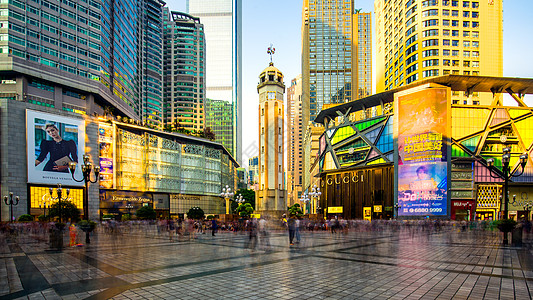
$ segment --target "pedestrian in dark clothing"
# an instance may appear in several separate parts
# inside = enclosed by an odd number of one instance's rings
[[[296,217],[293,215],[291,215],[287,222],[288,226],[289,234],[289,239],[290,245],[293,245],[293,240],[295,235],[296,227]]]
[[[211,226],[212,232],[212,236],[216,236],[215,235],[217,228],[217,223],[215,217],[214,219],[213,217]]]

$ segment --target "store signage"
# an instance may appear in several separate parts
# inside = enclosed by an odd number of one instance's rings
[[[455,199],[458,198],[473,198],[473,191],[451,191],[451,198]]]
[[[337,207],[328,207],[328,213],[343,213],[343,207],[341,206]]]
[[[372,209],[372,207],[363,207],[363,219],[369,221],[371,221]]]
[[[382,212],[382,205],[375,205],[373,206],[374,208],[374,212]]]
[[[473,184],[472,181],[452,181],[451,184],[452,189],[471,189],[473,188]]]
[[[134,207],[135,210],[143,206],[147,205],[151,206],[152,202],[152,195],[148,193],[129,192],[123,191],[109,191],[101,190],[100,195],[100,208],[125,208],[128,204]]]
[[[399,143],[396,152],[398,156],[398,171],[396,179],[398,186],[398,201],[401,207],[397,212],[401,216],[447,215],[447,167],[448,163],[447,152],[447,141],[449,134],[448,114],[447,109],[448,100],[447,89],[443,88],[430,88],[398,96],[396,100],[398,120],[395,130],[395,137]]]
[[[465,179],[472,180],[473,178],[473,172],[471,171],[464,172],[452,171],[451,174],[451,178],[452,180],[459,179]]]

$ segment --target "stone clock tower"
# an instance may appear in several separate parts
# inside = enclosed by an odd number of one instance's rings
[[[270,62],[269,66],[260,74],[257,88],[259,95],[259,174],[259,183],[258,190],[256,194],[256,212],[262,215],[277,218],[287,211],[287,206],[285,185],[284,178],[284,152],[285,148],[284,141],[284,98],[285,86],[283,82],[283,74]]]

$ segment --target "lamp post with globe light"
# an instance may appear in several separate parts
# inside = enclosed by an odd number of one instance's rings
[[[312,200],[309,198],[307,193],[302,193],[300,201],[304,204],[304,208],[303,212],[305,215],[306,211],[307,211],[308,214],[310,210],[307,208],[307,204]]]
[[[222,189],[222,193],[221,191],[220,196],[224,198],[226,201],[226,214],[229,214],[230,212],[230,201],[234,194],[231,190],[231,188],[227,185],[223,188]]]
[[[315,214],[319,212],[317,212],[318,202],[322,193],[321,193],[320,189],[321,188],[316,185],[315,184],[312,188],[310,194],[309,192],[309,197],[310,195],[311,199],[316,199],[314,202],[315,204],[314,206],[315,208],[314,212]],[[312,202],[314,201],[310,201]]]
[[[10,222],[12,222],[14,221],[13,212],[13,206],[17,206],[19,204],[19,200],[20,200],[19,196],[16,196],[14,200],[13,198],[13,194],[11,191],[9,194],[9,198],[8,196],[4,196],[4,200],[5,204],[10,206]]]
[[[511,169],[510,165],[511,153],[511,148],[505,147],[501,158],[502,166],[502,175],[500,176],[495,172],[494,159],[492,158],[487,159],[487,164],[489,169],[489,173],[491,177],[496,178],[503,178],[504,182],[503,200],[504,204],[503,218],[504,220],[508,219],[508,211],[509,195],[508,186],[509,180],[513,177],[517,177],[522,175],[528,160],[528,155],[529,154],[525,153],[519,156],[521,169],[519,173],[514,174]],[[508,240],[507,233],[504,233],[504,238],[503,243],[504,245],[508,244]],[[494,172],[497,175],[493,175]]]
[[[89,221],[88,202],[89,204],[88,197],[89,197],[88,190],[88,183],[97,183],[100,171],[100,166],[94,166],[94,180],[91,180],[91,171],[93,170],[93,166],[90,161],[90,156],[86,154],[87,155],[83,155],[83,163],[81,167],[82,171],[83,179],[76,179],[74,173],[75,173],[77,162],[69,162],[69,169],[71,173],[72,179],[77,182],[84,182],[85,186],[84,193],[83,205],[84,219]]]

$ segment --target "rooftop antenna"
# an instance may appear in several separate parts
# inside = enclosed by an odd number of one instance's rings
[[[270,56],[270,65],[273,65],[272,59],[272,55],[275,54],[275,47],[274,49],[273,44],[270,44],[270,46],[267,51],[267,52]]]

